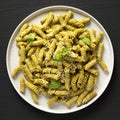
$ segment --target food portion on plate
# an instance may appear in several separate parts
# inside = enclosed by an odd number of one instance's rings
[[[67,13],[55,14],[52,12],[50,12],[45,16],[41,19],[39,24],[24,23],[19,31],[19,33],[16,39],[16,45],[18,46],[19,64],[15,67],[13,71],[11,71],[11,76],[14,78],[18,73],[20,85],[20,92],[25,94],[25,89],[29,89],[32,98],[35,103],[39,105],[40,94],[49,98],[47,103],[50,108],[55,103],[61,103],[65,104],[70,109],[73,105],[80,106],[87,103],[94,98],[97,94],[97,90],[94,88],[97,83],[99,74],[99,70],[97,64],[102,68],[105,73],[108,73],[108,67],[104,62],[102,58],[102,54],[104,49],[104,42],[102,41],[103,33],[102,31],[97,31],[93,28],[94,29],[88,29],[89,24],[91,24],[90,18],[85,17],[78,19],[74,18],[74,14],[70,9]],[[23,75],[19,77],[19,71],[23,73]]]

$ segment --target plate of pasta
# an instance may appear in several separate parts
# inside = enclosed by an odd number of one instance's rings
[[[90,105],[94,102],[100,97],[107,87],[110,81],[112,75],[114,63],[114,56],[112,44],[110,39],[107,33],[101,24],[92,16],[86,12],[77,8],[72,7],[68,6],[52,6],[43,8],[34,12],[25,18],[17,27],[13,33],[8,44],[6,56],[6,61],[8,74],[11,82],[13,86],[17,92],[23,99],[34,107],[40,110],[47,112],[61,114],[69,113],[77,111],[82,109]]]

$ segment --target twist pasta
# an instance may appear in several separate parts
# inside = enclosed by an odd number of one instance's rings
[[[85,70],[88,70],[89,69],[96,64],[97,61],[98,60],[94,59],[90,61],[85,65]]]
[[[79,77],[77,83],[77,87],[81,89],[83,88],[85,84],[84,81],[84,71],[85,70],[81,69]]]
[[[64,71],[65,73],[65,86],[66,90],[70,90],[70,78],[69,69],[67,68],[66,67]]]
[[[99,74],[99,70],[97,64],[102,68],[104,72],[108,72],[108,68],[104,61],[103,62],[102,56],[104,48],[104,44],[102,40],[103,36],[103,31],[97,31],[93,28],[90,28],[85,25],[90,22],[90,18],[86,17],[79,19],[75,19],[72,11],[70,10],[66,13],[56,15],[52,12],[50,12],[45,16],[41,19],[39,24],[34,24],[26,23],[21,26],[19,33],[15,39],[17,48],[18,46],[19,63],[10,74],[14,78],[20,71],[24,74],[20,78],[20,92],[23,93],[25,92],[25,89],[30,89],[31,98],[33,99],[34,103],[39,104],[39,96],[42,95],[47,96],[49,99],[47,103],[50,108],[54,102],[63,103],[69,108],[73,107],[74,105],[78,106],[78,107],[87,103],[91,100],[97,95],[97,91],[95,90],[95,86],[97,83]]]
[[[38,104],[38,97],[34,92],[34,91],[30,89],[31,96],[34,102],[34,103]]]
[[[29,27],[20,32],[20,36],[23,37],[32,31],[32,27],[30,25]]]
[[[20,30],[20,33],[23,31],[28,28],[29,24],[28,23],[24,23]]]
[[[21,68],[19,65],[18,66],[17,65],[11,73],[11,76],[14,78],[17,74]]]
[[[85,97],[88,93],[88,91],[84,91],[84,92],[79,95],[81,96],[78,96],[77,103],[76,101],[77,106],[81,106],[82,104],[82,102]]]
[[[66,105],[69,107],[75,102],[77,101],[78,97],[79,96],[75,96],[73,97],[66,102]]]
[[[102,57],[103,50],[104,48],[104,44],[102,43],[100,43],[98,47],[98,51],[97,56],[100,60]]]
[[[96,90],[93,90],[83,99],[82,104],[86,104],[88,102],[94,97],[97,95]]]
[[[50,98],[48,102],[47,101],[48,106],[51,106],[58,98],[58,96],[54,96]]]
[[[94,78],[95,80],[94,75],[91,74],[88,80],[88,82],[86,86],[87,91],[89,91],[93,88],[94,82]]]
[[[49,82],[43,79],[34,79],[33,82],[35,84],[41,84],[43,86],[48,87],[48,84]]]
[[[41,29],[46,29],[46,27],[48,27],[51,22],[52,21],[54,17],[52,12],[50,12],[47,17],[45,21],[41,27],[43,28]]]
[[[71,86],[73,90],[73,91],[77,91],[78,87],[77,89],[77,84],[76,84],[79,77],[79,74],[77,74],[73,76],[71,82]]]
[[[25,81],[23,77],[21,77],[20,80],[20,92],[23,93],[24,93],[25,89]]]
[[[25,85],[33,91],[34,91],[35,94],[38,95],[40,94],[40,91],[38,87],[26,80],[25,83]]]

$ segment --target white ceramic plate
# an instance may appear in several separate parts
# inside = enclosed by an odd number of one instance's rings
[[[10,79],[11,82],[17,92],[23,99],[36,108],[47,112],[54,113],[60,113],[58,114],[74,112],[82,109],[88,106],[98,99],[105,90],[108,85],[108,84],[110,81],[113,70],[114,62],[114,55],[112,45],[109,37],[107,33],[101,24],[93,17],[89,14],[85,12],[84,11],[73,7],[67,6],[52,6],[48,7],[38,10],[31,14],[22,21],[17,27],[13,33],[10,39],[7,49],[6,60],[7,68]],[[109,73],[107,74],[106,74],[98,67],[100,74],[98,82],[96,86],[95,85],[97,92],[97,96],[88,103],[79,107],[77,107],[75,106],[70,109],[68,108],[64,105],[60,104],[56,104],[51,108],[50,109],[47,105],[47,98],[42,96],[40,97],[39,102],[41,104],[37,105],[32,101],[29,91],[27,90],[25,95],[21,94],[19,91],[19,81],[17,76],[14,80],[11,76],[10,73],[18,63],[19,59],[18,54],[17,55],[18,48],[16,47],[15,38],[17,35],[21,26],[26,22],[38,24],[40,19],[51,11],[55,14],[67,12],[68,10],[72,10],[74,14],[74,18],[89,17],[91,18],[91,24],[87,27],[90,29],[94,28],[95,30],[99,31],[103,31],[104,33],[103,41],[105,45],[105,49],[103,55],[103,59],[107,65],[109,69]]]

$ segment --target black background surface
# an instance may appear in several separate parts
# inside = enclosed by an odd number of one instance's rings
[[[0,120],[39,120],[61,120],[72,120],[72,119],[76,120],[80,119],[81,120],[120,120],[120,109],[119,111],[120,105],[120,79],[119,75],[120,71],[120,63],[119,65],[120,57],[120,23],[120,1],[118,0],[0,0]],[[89,13],[97,19],[104,27],[108,33],[111,39],[113,45],[115,58],[114,69],[114,71],[109,85],[104,93],[95,103],[88,107],[80,111],[71,114],[61,115],[52,114],[41,111],[34,108],[23,100],[16,92],[11,83],[8,76],[6,66],[6,53],[7,45],[11,35],[18,24],[27,16],[31,13],[39,9],[51,5],[66,5],[76,7],[84,10]]]

